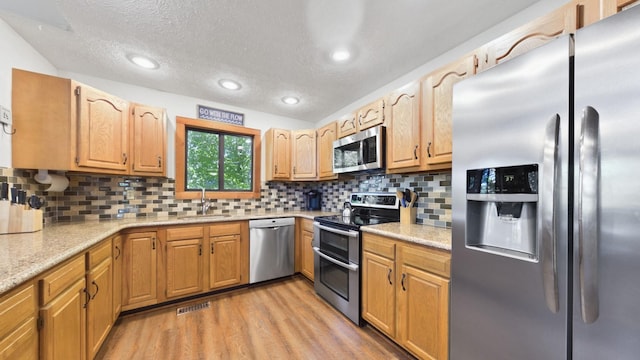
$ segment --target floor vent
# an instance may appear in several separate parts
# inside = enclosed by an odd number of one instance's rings
[[[201,303],[178,308],[177,309],[177,315],[181,315],[183,314],[208,308],[210,307],[210,303],[211,302],[208,301]]]

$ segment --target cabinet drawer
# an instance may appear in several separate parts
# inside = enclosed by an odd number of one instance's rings
[[[88,253],[88,259],[89,269],[93,268],[106,259],[110,258],[112,254],[111,239],[104,241],[97,246],[91,249]]]
[[[189,227],[171,228],[166,230],[167,241],[187,239],[194,239],[203,238],[204,234],[204,229],[201,225],[196,227]]]
[[[210,237],[214,237],[228,235],[233,235],[241,233],[241,222],[233,222],[231,223],[223,223],[211,225],[209,229],[209,233]]]
[[[303,220],[302,221],[302,229],[305,231],[313,232],[314,230],[313,225],[313,221],[305,219]]]
[[[395,242],[391,240],[384,237],[373,234],[365,233],[363,237],[362,245],[363,251],[367,251],[393,260],[395,257]]]
[[[28,318],[35,316],[36,308],[35,291],[35,287],[32,283],[24,287],[13,291],[0,299],[0,340],[8,334],[18,325]]]
[[[53,271],[49,272],[39,280],[40,284],[40,289],[41,305],[47,304],[51,300],[70,286],[80,278],[83,278],[85,273],[85,263],[84,255],[77,257],[63,265],[56,268]]]
[[[405,244],[400,244],[398,250],[399,254],[398,259],[405,265],[411,266],[425,271],[449,278],[450,276],[450,261],[451,257],[449,253],[418,246],[413,246]]]

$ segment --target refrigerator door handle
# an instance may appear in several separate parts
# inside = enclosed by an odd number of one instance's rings
[[[578,257],[581,312],[583,321],[587,324],[594,323],[599,315],[598,278],[598,252],[599,230],[599,191],[600,173],[599,150],[599,114],[594,108],[587,106],[583,112],[579,152],[579,166],[580,170],[579,185],[579,192],[577,201],[578,207]]]
[[[544,148],[542,168],[544,174],[541,180],[540,214],[538,226],[538,243],[542,245],[542,252],[541,263],[543,275],[543,281],[544,293],[547,306],[551,312],[556,313],[559,311],[559,294],[557,268],[556,227],[556,208],[557,199],[556,188],[559,162],[558,159],[558,149],[560,125],[560,116],[556,113],[548,122],[545,133]]]

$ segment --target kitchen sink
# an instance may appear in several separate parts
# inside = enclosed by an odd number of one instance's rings
[[[223,215],[217,214],[219,215],[192,215],[188,216],[178,217],[179,220],[194,220],[198,219],[205,220],[214,220],[226,218],[230,217],[232,215]]]

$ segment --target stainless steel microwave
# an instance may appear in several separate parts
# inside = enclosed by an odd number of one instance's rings
[[[333,169],[334,173],[343,173],[379,169],[384,169],[385,163],[385,144],[386,132],[384,126],[377,126],[340,139],[333,142]]]

